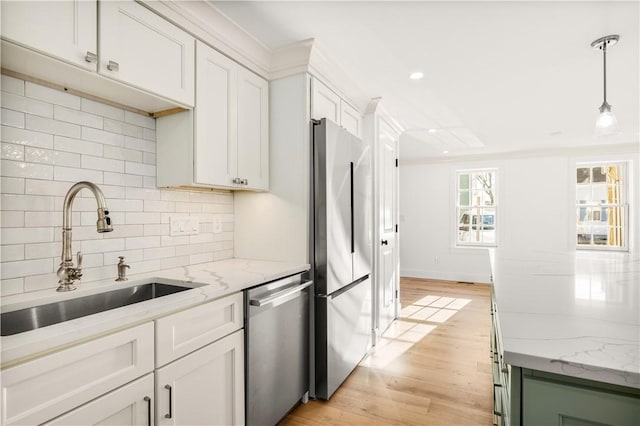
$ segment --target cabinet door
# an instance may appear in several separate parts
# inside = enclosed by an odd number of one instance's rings
[[[361,124],[362,118],[358,111],[342,100],[340,109],[341,113],[341,120],[340,122],[341,126],[354,135],[360,138],[361,136]]]
[[[313,119],[327,118],[340,126],[341,120],[340,105],[341,101],[340,97],[326,86],[314,78],[312,81],[311,114]]]
[[[243,180],[243,186],[248,189],[254,189],[267,190],[269,183],[269,146],[268,123],[269,118],[268,111],[268,82],[242,67],[238,67],[238,116],[237,145],[238,177]]]
[[[100,9],[99,39],[100,43],[98,72],[103,75],[178,102],[190,107],[194,105],[194,38],[185,32],[136,2],[130,1],[99,1]]]
[[[209,185],[234,186],[233,179],[237,177],[237,137],[236,133],[237,113],[237,64],[223,55],[202,43],[197,42],[197,84],[198,88],[197,103],[195,110],[195,130],[194,159],[195,163],[194,180],[197,184]]]
[[[1,18],[2,38],[10,40],[16,43],[81,67],[87,69],[95,71],[97,67],[97,58],[90,62],[86,60],[88,54],[97,55],[97,1],[92,1],[72,0],[74,1],[2,1],[1,6]]]
[[[153,424],[154,375],[150,374],[88,403],[45,424],[53,426],[92,425],[128,425],[145,426]]]
[[[153,324],[149,322],[133,328],[125,330],[62,350],[40,358],[2,370],[1,377],[2,406],[0,423],[4,425],[19,424],[38,424],[56,417],[66,412],[152,371],[154,366],[154,339]]]
[[[158,425],[244,425],[244,353],[243,349],[244,335],[242,329],[228,336],[166,366],[156,370],[156,417]]]

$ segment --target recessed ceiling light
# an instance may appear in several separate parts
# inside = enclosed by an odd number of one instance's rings
[[[410,79],[415,80],[419,80],[423,78],[425,73],[417,71],[410,74]]]
[[[431,128],[427,130],[429,132],[427,133],[432,133],[432,134],[437,132],[438,130],[439,129]]]
[[[446,154],[450,153],[449,152],[448,150],[445,150],[441,153]]]

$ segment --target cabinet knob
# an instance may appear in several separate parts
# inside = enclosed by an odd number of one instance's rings
[[[109,60],[107,67],[107,68],[109,71],[118,72],[119,70],[119,65],[117,62]]]
[[[241,179],[237,177],[232,180],[232,183],[237,184],[242,184],[242,179]]]
[[[381,245],[388,245],[388,240],[382,240],[381,243]]]
[[[91,63],[95,63],[97,60],[97,56],[95,53],[88,51],[86,53],[85,60],[86,62]]]
[[[241,182],[241,184],[246,185],[248,185],[248,179],[242,179]]]

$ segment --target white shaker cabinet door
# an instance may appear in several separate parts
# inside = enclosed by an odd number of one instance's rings
[[[48,426],[68,426],[77,425],[85,426],[90,425],[94,426],[101,425],[144,426],[153,425],[154,419],[153,403],[154,399],[154,375],[150,374],[111,392],[44,424]]]
[[[267,190],[269,186],[269,137],[268,122],[269,118],[268,105],[268,82],[242,67],[238,67],[238,123],[237,136],[238,152],[237,156],[238,166],[238,176],[241,180],[241,184],[247,189]]]
[[[361,116],[357,110],[342,100],[341,101],[341,120],[340,124],[348,131],[357,137],[361,139],[361,124],[362,120]]]
[[[326,118],[339,125],[341,124],[341,113],[340,108],[341,104],[341,100],[339,96],[325,85],[313,77],[312,82],[311,113],[311,117],[314,119]]]
[[[71,1],[2,1],[0,5],[1,9],[1,20],[2,38],[44,54],[81,67],[93,71],[97,70],[97,2],[91,1],[75,0]]]
[[[102,75],[180,103],[191,108],[194,104],[194,59],[195,41],[193,37],[136,2],[130,1],[100,1],[99,28],[100,51],[98,72]]]
[[[156,425],[244,425],[244,335],[242,329],[226,337],[176,361],[156,370]]]
[[[194,156],[195,164],[194,181],[199,184],[210,185],[235,186],[233,181],[237,176],[237,71],[237,64],[225,56],[204,44],[197,42],[197,61],[196,68],[198,93],[195,111],[195,137]]]

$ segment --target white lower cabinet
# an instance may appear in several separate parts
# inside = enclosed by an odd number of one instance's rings
[[[244,425],[244,355],[243,346],[244,338],[243,329],[234,333],[165,366],[156,371],[156,417],[158,425]]]
[[[154,365],[154,343],[153,324],[150,322],[139,326],[122,331],[8,368],[2,371],[1,378],[2,386],[2,425],[23,424],[40,424],[50,420],[114,389],[153,371]]]
[[[148,426],[154,424],[154,374],[148,375],[92,401],[45,424],[53,426],[94,425]]]
[[[31,425],[38,424],[61,425],[244,425],[244,346],[242,293],[238,292],[164,317],[7,368],[0,373],[0,425]]]

